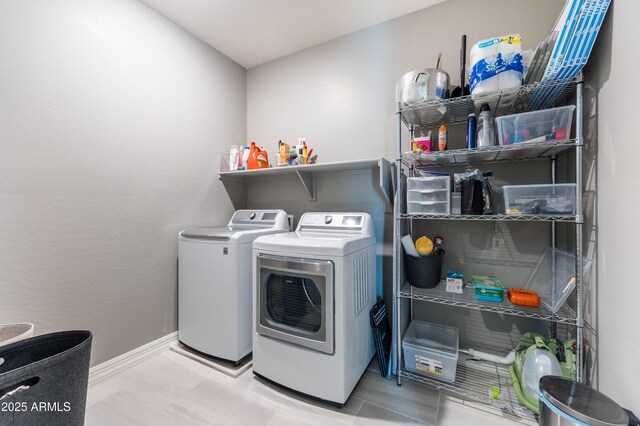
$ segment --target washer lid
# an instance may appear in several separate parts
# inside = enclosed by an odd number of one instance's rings
[[[179,233],[179,238],[184,239],[202,240],[201,242],[217,243],[228,242],[235,244],[240,244],[251,243],[257,236],[288,231],[289,227],[287,219],[287,214],[281,210],[238,210],[233,215],[227,226],[221,226],[197,228],[188,228]]]
[[[239,232],[239,230],[234,230],[227,226],[222,226],[220,227],[196,228],[189,228],[182,231],[180,235],[185,238],[209,239],[216,240],[221,240],[228,241],[234,233]]]
[[[566,378],[557,376],[545,376],[540,379],[540,392],[553,406],[572,417],[583,422],[593,426],[628,425],[628,416],[618,404],[603,394],[587,386]]]

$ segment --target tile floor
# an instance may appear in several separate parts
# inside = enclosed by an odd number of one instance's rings
[[[343,409],[338,409],[282,390],[255,377],[250,370],[233,378],[172,351],[167,350],[139,364],[89,388],[86,418],[86,425],[330,425],[381,425],[404,424],[453,425],[515,425],[520,424],[510,418],[484,411],[443,395],[428,387],[408,382],[399,387],[392,381],[381,378],[374,365],[366,372]]]

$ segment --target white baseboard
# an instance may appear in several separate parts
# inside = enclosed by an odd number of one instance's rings
[[[105,362],[90,368],[89,373],[89,387],[102,381],[119,372],[129,368],[139,363],[148,358],[161,352],[178,343],[178,331],[172,333],[121,355]]]

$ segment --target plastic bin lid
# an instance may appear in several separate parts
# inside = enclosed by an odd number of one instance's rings
[[[540,379],[540,393],[556,408],[578,420],[593,426],[628,425],[628,416],[618,404],[603,394],[585,385],[563,377],[555,376],[545,376]]]
[[[575,255],[561,250],[551,248],[547,248],[538,263],[525,288],[536,291],[542,302],[553,312],[557,312],[567,299],[575,287]],[[583,260],[583,274],[587,274],[592,262],[585,258]]]
[[[415,320],[412,320],[403,338],[403,343],[456,356],[458,353],[458,329],[454,327],[450,327],[437,324],[424,322]]]

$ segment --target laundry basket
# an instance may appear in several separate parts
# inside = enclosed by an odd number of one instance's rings
[[[64,331],[31,338],[0,347],[0,421],[0,425],[22,426],[37,425],[82,425],[84,421],[92,334],[88,331]]]

